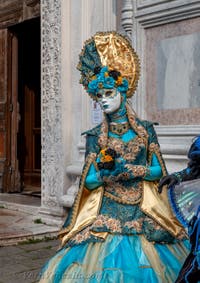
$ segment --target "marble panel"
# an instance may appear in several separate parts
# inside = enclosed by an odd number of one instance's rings
[[[157,109],[175,109],[196,108],[200,107],[200,47],[200,33],[196,33],[187,35],[173,37],[159,41],[156,48],[157,54],[156,60],[157,76]]]
[[[199,48],[198,48],[200,40],[200,17],[178,22],[150,28],[145,30],[146,44],[145,48],[146,52],[145,60],[146,83],[146,103],[145,108],[147,115],[147,119],[155,121],[162,125],[176,125],[180,124],[184,125],[193,124],[200,124],[200,110],[199,112],[200,103],[199,92],[200,88],[199,84],[200,80],[199,74],[200,66],[199,60],[200,56]]]

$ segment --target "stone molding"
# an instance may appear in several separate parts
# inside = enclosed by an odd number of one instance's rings
[[[196,125],[190,126],[191,125],[186,125],[184,126],[156,126],[155,128],[158,135],[158,139],[161,146],[161,150],[163,154],[163,156],[166,162],[169,173],[181,170],[187,166],[188,161],[187,154],[190,147],[195,136],[199,135],[200,131],[200,126]]]
[[[168,10],[166,9],[170,8],[175,8],[186,5],[190,5],[198,2],[198,0],[135,0],[136,4],[137,10],[148,9],[153,8],[155,12],[156,11],[162,9]]]
[[[132,0],[125,0],[123,4],[121,14],[121,24],[124,30],[129,37],[133,36],[132,35],[133,25],[133,5]]]
[[[197,134],[195,133],[200,133],[200,126],[198,125],[182,125],[168,126],[164,125],[166,126],[155,126],[156,129],[158,129],[159,134],[163,136],[169,136],[167,135],[174,136],[186,136],[190,135],[193,136]]]
[[[161,143],[163,152],[166,154],[168,154],[181,155],[186,156],[193,139],[196,135],[200,133],[200,126],[196,125],[190,126],[191,125],[187,125],[183,126],[155,126],[156,131],[159,137],[159,142]]]
[[[135,0],[134,3],[135,17],[142,26],[147,27],[151,27],[153,26],[171,22],[187,19],[194,17],[200,16],[200,4],[198,0],[190,0],[192,1],[184,0],[176,0],[172,1],[168,0],[164,1],[158,0],[157,1],[151,0]]]
[[[105,31],[112,30],[116,28],[116,5],[115,1],[111,0],[103,0],[103,13],[104,17],[103,24],[103,30]],[[97,31],[99,31],[98,29]]]

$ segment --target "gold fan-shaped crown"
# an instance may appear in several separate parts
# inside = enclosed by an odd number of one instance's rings
[[[116,32],[99,32],[94,35],[94,39],[97,51],[100,57],[101,62],[103,66],[108,66],[110,70],[115,70],[120,72],[122,77],[127,79],[129,86],[127,93],[127,97],[131,97],[136,89],[140,73],[140,64],[138,56],[128,40],[123,36]]]

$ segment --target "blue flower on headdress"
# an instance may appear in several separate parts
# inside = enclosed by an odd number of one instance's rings
[[[121,92],[126,92],[128,89],[128,82],[124,77],[122,83],[122,84],[117,87],[117,89]]]
[[[109,70],[107,66],[106,66],[102,68],[98,74],[96,74],[94,79],[93,79],[89,82],[87,91],[88,93],[92,93],[94,95],[102,88],[111,89],[116,88],[121,92],[126,92],[128,89],[128,81],[124,78],[122,78],[119,72],[113,71],[109,72]],[[116,74],[117,72],[117,76]]]
[[[105,66],[101,68],[100,73],[102,75],[104,75],[105,72],[108,72],[108,68],[109,67]]]
[[[91,93],[95,93],[98,88],[98,85],[97,80],[92,80],[88,85],[88,87],[87,92]]]

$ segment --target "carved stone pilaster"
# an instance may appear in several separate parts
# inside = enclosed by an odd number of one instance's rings
[[[41,109],[42,131],[42,201],[41,212],[44,213],[58,216],[62,216],[62,209],[59,203],[59,197],[63,195],[64,179],[65,174],[63,157],[62,134],[62,110],[61,81],[61,4],[59,0],[43,0],[41,4],[41,61],[42,65],[41,76],[42,81],[41,86]]]

